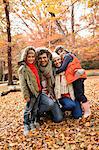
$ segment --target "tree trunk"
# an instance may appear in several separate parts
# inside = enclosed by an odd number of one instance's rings
[[[8,85],[12,85],[13,84],[12,77],[12,64],[11,60],[12,62],[11,51],[11,38],[10,25],[9,12],[9,7],[10,9],[9,2],[7,0],[3,0],[3,2],[5,6],[4,9],[5,7],[5,11],[7,26],[7,30],[8,44],[8,51],[7,49],[8,55]]]
[[[72,7],[71,10],[72,8],[71,13],[71,22],[72,34],[72,43],[75,44],[75,37],[74,24],[74,2],[71,7]]]

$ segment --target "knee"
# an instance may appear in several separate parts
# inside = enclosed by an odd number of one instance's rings
[[[62,121],[63,119],[63,115],[61,114],[62,115],[58,115],[58,116],[53,118],[53,122],[56,123],[58,123]]]
[[[52,109],[54,106],[54,101],[52,100],[50,100],[48,105],[49,109]]]
[[[71,109],[74,109],[76,106],[75,102],[72,102],[70,106],[71,106]]]
[[[82,114],[75,114],[72,116],[76,119],[82,118]]]
[[[77,110],[72,112],[72,116],[76,119],[82,118],[82,110],[78,111]]]
[[[60,108],[58,104],[56,103],[54,103],[54,106],[52,110],[51,109],[52,116],[52,120],[56,123],[58,123],[62,121],[63,119],[63,113]]]
[[[75,109],[76,105],[74,101],[72,102],[66,103],[64,106],[65,109],[67,110],[71,110]]]

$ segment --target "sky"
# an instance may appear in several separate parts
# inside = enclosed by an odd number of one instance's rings
[[[24,34],[22,33],[26,34],[28,32],[29,33],[31,32],[26,28],[25,23],[24,25],[21,19],[20,19],[16,16],[12,14],[10,14],[11,21],[12,31],[11,29],[12,35],[13,35],[17,33],[20,34]],[[84,9],[85,7],[84,8],[82,4],[80,5],[76,5],[75,8],[75,13],[74,11],[75,15],[75,23],[78,24],[80,23],[80,27],[83,28],[86,24],[87,23],[83,21],[79,21],[79,20],[82,15],[90,13],[91,9]],[[87,30],[83,30],[79,32],[79,35],[83,37],[88,37],[90,34],[91,33]],[[30,20],[25,20],[29,26],[33,29],[35,28],[34,24],[29,21]],[[67,20],[66,25],[69,31],[70,29],[71,31],[71,24],[69,20],[68,22]],[[21,6],[20,8],[20,15],[21,13]],[[25,32],[26,30],[27,32]]]

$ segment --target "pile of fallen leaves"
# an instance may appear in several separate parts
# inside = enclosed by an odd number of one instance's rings
[[[69,117],[69,116],[65,117],[64,121],[60,123],[54,123],[50,120],[45,120],[47,121],[42,122],[41,127],[29,133],[28,137],[24,137],[23,132],[23,110],[25,105],[23,101],[21,92],[11,93],[5,96],[1,97],[0,98],[0,150],[49,150],[49,149],[53,150],[57,149],[62,150],[97,150],[99,149],[98,144],[99,144],[98,137],[99,137],[98,133],[99,129],[98,125],[99,125],[98,111],[99,107],[98,108],[99,92],[98,90],[99,86],[99,77],[89,77],[85,82],[85,93],[89,100],[91,105],[92,115],[89,119],[81,119],[77,120]]]

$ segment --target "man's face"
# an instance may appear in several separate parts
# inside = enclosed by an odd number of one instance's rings
[[[42,53],[44,54],[40,55],[38,59],[39,59],[39,64],[44,67],[48,64],[49,59],[46,53]]]
[[[55,58],[54,61],[53,59],[55,67],[59,68],[61,65],[61,58],[57,58],[59,57]]]

